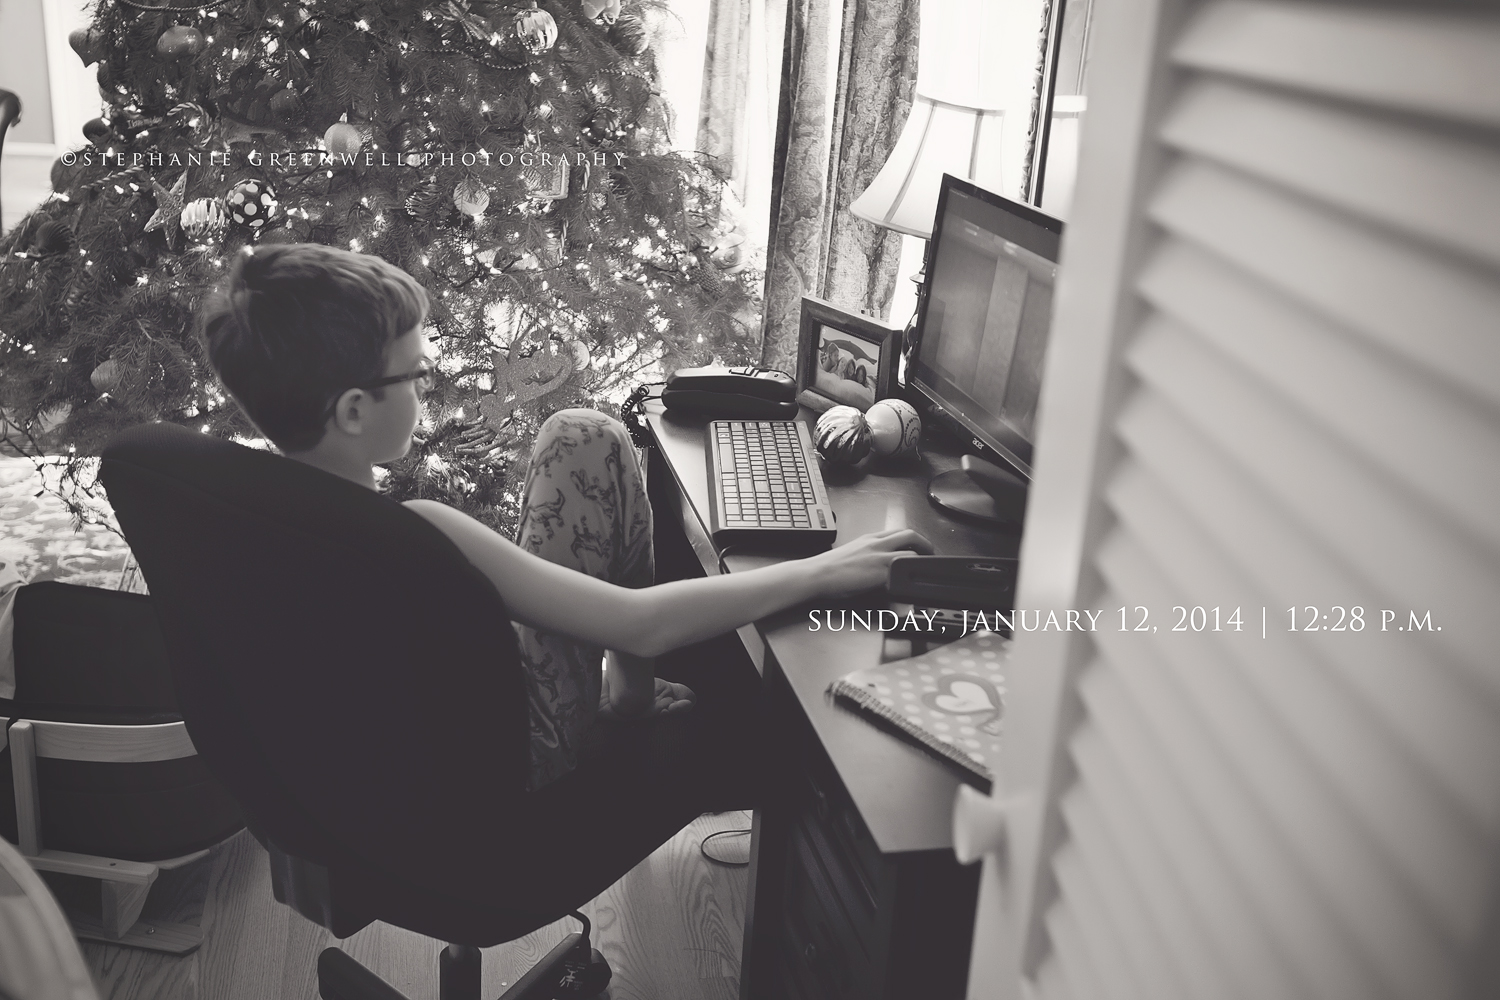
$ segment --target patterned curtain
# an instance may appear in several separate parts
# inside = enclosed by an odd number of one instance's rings
[[[854,217],[847,208],[881,169],[907,118],[916,78],[919,0],[787,0],[782,80],[771,190],[766,292],[762,325],[762,363],[794,373],[801,298],[812,294],[853,312],[862,310],[886,318],[896,281],[901,243],[900,236]]]

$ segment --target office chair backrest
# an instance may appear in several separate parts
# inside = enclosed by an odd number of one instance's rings
[[[523,791],[529,765],[526,696],[508,613],[493,586],[438,529],[391,499],[304,464],[166,424],[150,424],[120,433],[103,452],[101,479],[147,582],[161,622],[181,711],[198,752],[244,807],[251,826],[283,850],[334,870],[348,859],[424,885],[444,877],[426,869],[466,838],[494,837],[505,801]]]

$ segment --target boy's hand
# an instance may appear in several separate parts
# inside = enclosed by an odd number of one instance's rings
[[[612,697],[607,673],[604,686],[601,692],[599,714],[601,718],[623,721],[636,721],[663,715],[675,715],[691,710],[696,700],[696,694],[685,685],[658,678],[654,678],[654,696],[652,701],[642,706],[616,703]]]
[[[889,575],[889,566],[895,559],[912,554],[933,554],[933,546],[924,536],[910,529],[901,528],[866,534],[838,547],[803,560],[817,575],[819,593],[827,595],[849,594],[885,585]]]

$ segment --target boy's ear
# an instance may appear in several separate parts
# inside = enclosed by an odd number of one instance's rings
[[[331,420],[337,428],[348,434],[357,436],[362,433],[362,425],[366,407],[371,400],[370,394],[362,389],[352,387],[338,397]]]

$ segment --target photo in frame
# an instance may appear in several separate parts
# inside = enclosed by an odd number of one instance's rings
[[[797,363],[798,401],[815,410],[824,411],[836,405],[851,405],[863,411],[876,401],[892,395],[896,358],[900,350],[901,330],[869,316],[848,312],[820,299],[805,296],[802,300]]]

